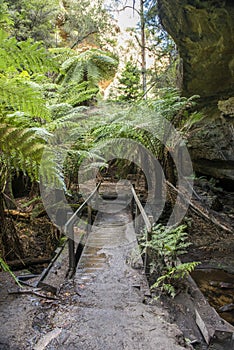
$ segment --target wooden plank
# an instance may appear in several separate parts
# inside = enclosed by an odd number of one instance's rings
[[[195,309],[196,321],[196,323],[200,330],[207,344],[211,343],[210,342],[210,340],[213,336],[214,335],[210,333],[205,323],[202,318],[197,309]]]
[[[54,339],[58,337],[62,331],[62,329],[58,328],[53,329],[53,330],[46,334],[41,338],[39,340],[35,346],[34,345],[33,350],[42,350],[46,349],[47,345]]]
[[[8,266],[15,269],[23,269],[30,266],[39,264],[43,264],[48,263],[51,261],[51,257],[45,256],[46,257],[34,258],[27,258],[19,260],[15,260],[7,261]]]
[[[216,332],[231,333],[234,335],[234,327],[230,324],[221,318],[214,308],[210,306],[210,305],[190,275],[187,280],[190,286],[191,292],[192,290],[194,309],[195,313],[196,323],[202,334],[207,344],[209,344],[213,338]]]

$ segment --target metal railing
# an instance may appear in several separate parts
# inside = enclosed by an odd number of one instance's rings
[[[101,180],[93,191],[80,207],[73,213],[72,213],[67,221],[64,226],[64,232],[68,239],[69,261],[69,269],[68,274],[70,278],[74,273],[76,268],[76,253],[75,249],[74,230],[74,225],[75,223],[78,219],[78,217],[85,208],[87,205],[88,207],[88,219],[87,228],[90,228],[91,224],[92,207],[87,204],[93,199],[93,197],[96,195],[101,184]]]
[[[131,190],[133,195],[133,198],[136,204],[135,221],[135,223],[140,213],[142,217],[146,228],[146,247],[144,259],[144,269],[146,274],[150,273],[149,272],[149,255],[148,253],[149,249],[147,245],[147,243],[151,241],[152,235],[152,224],[149,219],[139,199],[133,186],[131,186]],[[136,230],[136,225],[135,228]]]

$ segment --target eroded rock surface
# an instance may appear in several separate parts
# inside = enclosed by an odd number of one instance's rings
[[[233,116],[234,104],[234,2],[230,0],[222,0],[218,1],[212,0],[158,0],[159,10],[162,24],[175,41],[178,47],[181,59],[180,70],[180,87],[184,96],[200,95],[199,109],[204,113],[205,118],[200,122],[194,125],[190,132],[189,141],[189,147],[196,171],[223,179],[234,180],[234,158],[233,154],[234,146],[234,120]]]
[[[193,165],[195,170],[201,173],[207,174],[219,179],[228,180],[234,180],[234,117],[230,114],[225,114],[225,112],[212,108],[204,111],[206,117],[201,121],[193,126],[189,133],[189,139],[188,148],[193,161]],[[231,110],[234,108],[234,104],[225,104],[226,101],[221,101],[220,105],[223,110],[227,108]]]
[[[232,0],[221,1],[207,0],[177,0],[173,1],[167,0],[160,0],[159,4],[162,23],[173,38],[178,46],[181,57],[183,61],[183,81],[182,85],[183,93],[189,96],[196,94],[206,97],[216,97],[216,99],[225,98],[233,95],[234,83],[234,5]]]

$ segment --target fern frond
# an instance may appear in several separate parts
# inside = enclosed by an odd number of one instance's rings
[[[33,117],[38,117],[49,120],[50,113],[48,109],[45,105],[45,103],[41,95],[40,91],[35,90],[26,81],[16,78],[10,79],[2,75],[0,77],[0,104],[7,110],[11,111],[11,110],[23,112]]]
[[[89,83],[88,82],[84,82],[80,83],[71,82],[65,86],[64,87],[61,91],[60,98],[60,100],[74,107],[76,107],[80,105],[84,102],[86,102],[92,100],[97,94],[99,90],[98,87],[89,87]]]
[[[74,56],[70,57],[62,64],[61,69],[61,73],[58,78],[58,82],[65,84],[71,81],[78,83],[85,81],[89,82],[89,86],[96,86],[101,80],[108,79],[112,78],[115,74],[118,65],[118,61],[113,57],[111,57],[108,53],[98,49],[91,49]]]
[[[6,38],[0,42],[0,71],[6,72],[10,70],[17,71],[28,71],[30,74],[35,73],[41,73],[54,72],[58,71],[58,67],[56,62],[46,49],[39,43],[36,43],[29,39],[27,41],[19,42],[14,38]],[[4,35],[1,30],[0,31],[0,35]]]

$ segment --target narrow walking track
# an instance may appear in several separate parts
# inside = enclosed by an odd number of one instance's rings
[[[103,211],[99,212],[78,265],[74,280],[74,287],[79,297],[73,305],[68,306],[67,310],[61,309],[56,312],[53,322],[56,331],[53,339],[44,349],[50,350],[54,349],[85,350],[119,350],[123,349],[134,350],[140,349],[155,350],[174,350],[185,349],[183,341],[182,335],[176,326],[171,324],[166,321],[165,311],[158,307],[146,304],[145,300],[149,293],[146,279],[143,273],[141,260],[139,256],[136,236],[130,214],[126,208],[118,211],[122,204],[116,200],[115,204],[107,204]],[[135,268],[130,267],[134,260]]]

